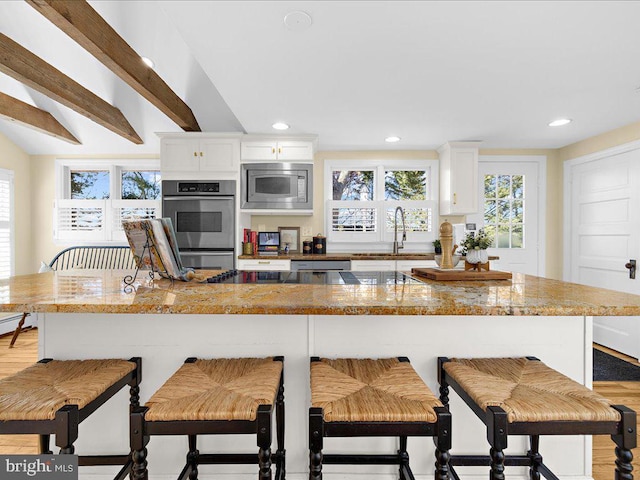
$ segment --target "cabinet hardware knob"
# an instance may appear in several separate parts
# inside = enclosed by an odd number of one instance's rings
[[[457,195],[455,192],[453,195],[453,203],[454,205],[457,204]]]
[[[267,264],[267,265],[271,263],[268,261],[258,261],[258,264]]]
[[[197,152],[194,152],[194,157],[197,157]]]
[[[282,150],[279,146],[278,151],[278,153],[281,154],[282,152]]]
[[[275,147],[272,147],[272,154],[275,154]]]
[[[200,157],[204,156],[203,155],[203,152],[200,152]]]

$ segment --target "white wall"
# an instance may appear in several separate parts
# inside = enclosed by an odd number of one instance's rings
[[[31,239],[39,230],[38,225],[32,222],[32,218],[30,158],[26,153],[14,144],[4,135],[0,134],[0,168],[14,171],[15,233],[14,239],[15,245],[14,270],[16,274],[25,274],[33,272]]]

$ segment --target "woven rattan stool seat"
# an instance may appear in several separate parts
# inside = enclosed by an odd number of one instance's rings
[[[620,413],[611,407],[607,399],[547,366],[542,361],[522,358],[496,358],[452,359],[442,365],[444,369],[471,398],[474,402],[484,410],[489,406],[498,406],[507,412],[509,422],[577,421],[620,421]]]
[[[379,359],[323,359],[311,363],[311,384],[312,406],[324,409],[324,419],[328,422],[435,422],[437,417],[434,408],[443,405],[425,384],[408,362],[400,362],[397,358]]]
[[[134,370],[137,365],[130,361],[113,359],[103,360],[70,360],[62,361],[54,360],[47,363],[37,363],[18,373],[0,380],[0,421],[53,420],[58,410],[65,405],[76,405],[81,409],[100,395],[108,388]]]
[[[192,363],[184,363],[151,398],[147,404],[148,410],[145,416],[146,421],[246,420],[255,420],[258,406],[272,404],[278,389],[282,370],[282,362],[267,358],[242,358],[240,359],[198,359]]]

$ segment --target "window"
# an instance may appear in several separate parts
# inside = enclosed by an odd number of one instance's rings
[[[13,214],[13,172],[8,170],[0,169],[0,279],[7,278],[14,274],[14,267]],[[5,292],[0,292],[0,298],[8,293],[8,285]]]
[[[437,184],[437,161],[390,161],[367,162],[348,161],[344,162],[326,162],[325,173],[328,202],[326,211],[328,228],[328,238],[334,242],[393,242],[396,209],[401,206],[404,212],[407,242],[429,242],[437,237],[432,227],[437,224],[436,212]],[[398,228],[402,229],[402,222],[398,214]]]
[[[160,211],[161,203],[159,160],[124,160],[116,161],[58,160],[56,165],[57,183],[57,196],[55,214],[55,240],[63,241],[72,240],[76,243],[116,242],[121,243],[126,240],[121,222],[138,219],[155,218]]]
[[[525,175],[485,175],[484,182],[484,228],[486,232],[493,236],[493,248],[524,248],[524,229]]]

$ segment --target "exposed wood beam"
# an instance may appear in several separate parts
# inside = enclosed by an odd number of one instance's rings
[[[26,103],[0,92],[0,116],[20,124],[50,135],[73,144],[80,145],[79,141],[53,117],[50,113]]]
[[[137,144],[143,144],[142,140],[137,134],[124,116],[121,111],[100,98],[37,56],[25,49],[5,35],[0,32],[0,71],[14,78],[37,91],[68,107],[129,140]]]
[[[32,6],[94,56],[140,94],[154,105],[185,131],[201,131],[197,121],[191,110],[182,99],[178,97],[154,70],[144,64],[140,57],[112,27],[84,0],[25,0]]]

